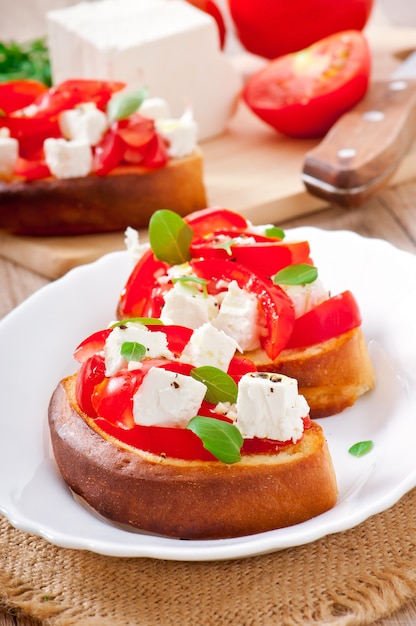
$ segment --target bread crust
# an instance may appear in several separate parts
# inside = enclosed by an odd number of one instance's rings
[[[307,520],[328,510],[335,505],[337,497],[336,477],[327,444],[321,428],[316,422],[305,433],[301,441],[276,454],[249,455],[231,466],[218,461],[189,461],[161,457],[116,444],[109,436],[105,438],[93,430],[94,421],[81,412],[76,403],[74,392],[76,374],[60,382],[51,399],[49,409],[49,423],[52,445],[58,467],[68,486],[97,512],[109,520],[138,529],[166,536],[193,539],[223,538],[242,536],[288,526]]]
[[[263,351],[256,351],[247,355],[254,360],[259,371],[276,371],[296,379],[298,383],[299,393],[304,395],[310,407],[310,414],[312,418],[319,418],[336,414],[353,405],[359,397],[375,387],[375,374],[361,326],[339,336],[303,349],[287,349],[282,351],[274,362],[269,361]]]
[[[153,170],[130,166],[118,167],[106,176],[91,175],[83,177],[67,179],[50,178],[31,181],[0,181],[0,228],[12,234],[38,236],[73,235],[100,233],[124,230],[129,226],[136,228],[147,227],[150,216],[158,209],[169,209],[183,216],[193,211],[205,208],[208,204],[203,180],[203,156],[199,147],[192,155],[179,159],[172,159],[165,167]]]

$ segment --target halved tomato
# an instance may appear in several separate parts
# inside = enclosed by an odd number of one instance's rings
[[[365,36],[360,31],[344,31],[321,40],[308,48],[295,53],[280,57],[268,64],[249,78],[242,92],[243,99],[251,110],[260,118],[279,132],[292,137],[307,138],[321,137],[328,131],[338,118],[362,99],[368,89],[371,63],[370,50]]]

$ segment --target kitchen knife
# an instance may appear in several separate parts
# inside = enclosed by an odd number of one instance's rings
[[[348,208],[360,205],[387,183],[410,148],[416,135],[416,52],[412,52],[407,58],[391,75],[389,80],[373,83],[362,101],[338,120],[320,143],[306,154],[301,177],[308,191],[314,195]]]

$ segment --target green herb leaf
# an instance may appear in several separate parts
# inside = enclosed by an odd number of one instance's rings
[[[193,230],[179,215],[172,211],[168,210],[158,210],[151,217],[149,223],[149,241],[155,256],[160,260],[173,265],[181,264],[190,260],[190,246],[193,236]]]
[[[147,96],[147,90],[143,87],[142,89],[129,93],[122,93],[112,96],[107,106],[107,113],[110,124],[111,123],[117,120],[126,119],[138,109]]]
[[[219,402],[229,402],[234,403],[237,399],[237,391],[238,389],[234,379],[221,369],[211,366],[200,366],[192,369],[190,373],[193,378],[203,383],[208,388],[204,399],[208,402],[215,404]]]
[[[141,361],[146,354],[146,348],[144,345],[137,342],[123,342],[120,352],[122,357],[128,361]]]
[[[198,284],[202,287],[202,291],[205,297],[208,297],[208,293],[207,286],[208,282],[207,280],[200,277],[194,276],[181,276],[173,279],[172,278],[172,283],[174,284],[178,282],[185,283],[183,284],[192,283]]]
[[[301,285],[311,283],[317,279],[318,275],[318,271],[316,267],[308,264],[294,264],[286,267],[281,270],[274,275],[273,280],[273,284],[297,285]]]
[[[139,323],[145,325],[163,325],[163,321],[158,318],[138,317],[133,318],[128,318],[114,322],[111,326],[111,328],[119,327],[120,326],[124,326],[128,323]]]
[[[229,239],[221,242],[217,242],[214,244],[214,248],[218,249],[222,249],[226,250],[227,254],[232,257],[232,246],[235,245],[236,240],[232,238]]]
[[[19,43],[12,41],[6,43],[0,42],[0,82],[22,79],[30,79],[37,80],[49,87],[51,86],[51,71],[49,53],[46,43],[46,38],[41,38],[24,43]]]
[[[281,229],[275,226],[272,226],[265,229],[265,236],[276,239],[283,240],[285,237],[285,232]]]
[[[349,448],[348,452],[352,455],[357,457],[361,457],[365,455],[371,451],[373,449],[374,445],[373,441],[369,440],[358,442],[357,442]]]
[[[205,449],[209,451],[220,461],[231,464],[241,460],[241,456],[240,452],[243,442],[243,438],[238,428],[229,422],[217,419],[197,415],[191,419],[186,428],[192,431],[200,438]]]

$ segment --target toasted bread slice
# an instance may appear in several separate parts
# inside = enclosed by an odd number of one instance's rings
[[[267,359],[267,355],[260,350],[248,354],[254,361],[260,371],[276,371],[298,380],[299,393],[305,396],[310,408],[310,414],[312,418],[320,418],[336,414],[353,405],[360,396],[373,389],[375,382],[375,374],[361,326],[339,336],[303,349],[287,349],[282,351],[274,362]]]
[[[298,443],[286,447],[276,454],[258,454],[243,456],[241,462],[230,465],[217,461],[189,461],[153,455],[128,446],[100,432],[93,419],[81,412],[75,400],[75,375],[61,381],[50,400],[49,423],[53,449],[59,470],[69,487],[98,513],[115,522],[166,536],[193,539],[222,538],[246,535],[297,524],[325,512],[336,504],[337,486],[333,465],[322,429],[314,422]]]
[[[207,206],[206,194],[203,179],[203,158],[200,148],[185,158],[172,159],[165,167],[153,170],[130,166],[120,166],[105,176],[88,175],[84,177],[65,179],[48,178],[28,182],[20,180],[0,181],[0,228],[13,234],[40,236],[89,234],[124,230],[129,226],[136,228],[147,227],[151,215],[158,209],[170,209],[182,216]]]

